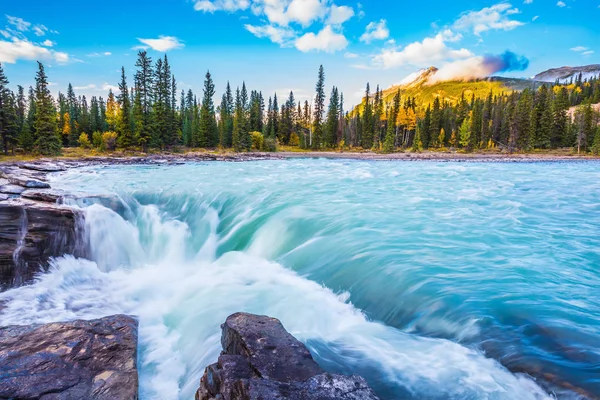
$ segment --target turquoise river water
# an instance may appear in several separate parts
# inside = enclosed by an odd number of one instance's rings
[[[87,167],[52,176],[52,187],[99,196],[97,201],[72,201],[86,211],[85,230],[91,244],[91,260],[76,259],[68,255],[54,261],[51,272],[40,276],[34,284],[0,294],[5,311],[0,315],[0,325],[38,323],[123,313],[140,316],[140,382],[142,399],[192,399],[205,366],[215,361],[220,351],[220,324],[233,312],[244,311],[278,317],[290,332],[307,344],[317,361],[329,371],[364,375],[382,399],[576,399],[600,397],[600,162],[500,164],[496,163],[376,162],[307,159],[234,163],[212,162],[180,165]],[[105,195],[119,199],[106,209]]]

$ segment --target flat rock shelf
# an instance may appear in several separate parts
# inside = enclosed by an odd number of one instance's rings
[[[138,322],[132,317],[123,314],[90,321],[78,321],[40,325],[0,327],[0,399],[23,399],[62,400],[79,399],[102,400],[134,400],[138,398],[138,374],[136,365],[138,336]]]

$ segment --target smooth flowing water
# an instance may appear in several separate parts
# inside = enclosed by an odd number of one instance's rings
[[[287,329],[308,345],[318,362],[329,371],[364,375],[383,399],[520,399],[579,398],[577,392],[600,397],[600,164],[595,162],[526,164],[332,161],[307,160],[230,163],[213,162],[172,166],[119,166],[76,169],[53,177],[52,187],[102,196],[77,204],[86,211],[86,228],[92,247],[91,261],[66,256],[55,261],[51,272],[40,276],[35,284],[0,294],[4,307],[0,324],[27,324],[125,313],[140,316],[140,374],[142,399],[192,399],[204,367],[216,360],[220,350],[220,324],[232,312],[245,311],[280,318]],[[105,196],[117,197],[109,210]]]

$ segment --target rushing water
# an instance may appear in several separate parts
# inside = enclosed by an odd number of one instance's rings
[[[41,275],[35,284],[0,294],[5,305],[0,324],[46,322],[126,313],[140,316],[140,374],[142,399],[192,399],[205,366],[215,361],[220,351],[220,325],[229,314],[241,310],[280,318],[288,330],[307,344],[320,364],[331,371],[364,375],[383,399],[521,399],[578,398],[576,392],[600,397],[600,163],[479,164],[299,160],[236,163],[204,163],[173,166],[134,166],[94,167],[72,170],[53,178],[53,187],[120,198],[110,210],[94,201],[78,202],[86,211],[86,227],[92,246],[92,260],[80,260],[67,256],[56,261],[50,274]]]

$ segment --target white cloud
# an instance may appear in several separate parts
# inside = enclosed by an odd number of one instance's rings
[[[524,4],[532,4],[533,2],[533,0],[524,0]]]
[[[119,87],[114,85],[111,85],[107,83],[104,83],[102,86],[102,91],[106,91],[111,90],[114,92],[115,92],[119,91]]]
[[[535,15],[532,19],[532,21],[535,21],[540,17],[536,15],[536,17]]]
[[[144,44],[156,51],[162,52],[166,52],[171,50],[183,48],[184,44],[179,41],[176,37],[170,36],[161,36],[157,39],[146,39],[138,38],[139,41]],[[141,48],[138,45],[137,48]]]
[[[344,55],[345,58],[350,59],[354,59],[359,57],[358,54],[353,53],[349,52],[346,52]]]
[[[65,63],[69,61],[69,54],[52,50],[33,43],[25,39],[21,39],[13,37],[11,41],[0,40],[0,62],[13,63],[20,59],[33,60],[53,60],[59,63]]]
[[[110,52],[106,52],[98,53],[100,52],[95,52],[85,55],[88,57],[97,57],[110,56],[113,54]]]
[[[576,52],[582,52],[588,50],[588,48],[583,46],[577,46],[572,48],[569,50]]]
[[[48,28],[43,25],[37,25],[33,27],[33,30],[36,36],[43,36],[47,33],[48,29]]]
[[[335,32],[330,25],[326,25],[318,34],[308,33],[297,39],[295,43],[296,48],[302,52],[306,52],[314,50],[317,51],[322,51],[330,53],[345,49],[348,45],[348,41],[343,34]]]
[[[6,15],[9,24],[15,26],[16,29],[22,32],[27,32],[32,24],[31,23],[24,20],[22,18]]]
[[[556,5],[559,7],[566,7],[566,3],[562,1],[558,1]]]
[[[352,7],[346,6],[336,6],[334,3],[331,7],[329,11],[329,16],[326,23],[333,25],[337,25],[342,24],[347,21],[354,16],[354,11]]]
[[[360,38],[360,42],[370,43],[374,40],[386,40],[389,36],[389,30],[387,26],[387,22],[384,18],[378,22],[372,22],[367,25],[365,32]]]
[[[456,42],[463,37],[459,34],[455,34],[449,29],[439,33],[434,37],[425,38],[422,42],[415,42],[408,45],[401,50],[393,49],[386,49],[373,58],[374,63],[384,68],[391,68],[406,65],[411,65],[419,67],[427,66],[438,61],[464,59],[474,56],[472,52],[465,48],[457,49],[452,49],[447,46],[447,42]]]
[[[230,12],[234,12],[240,10],[245,10],[249,8],[250,4],[250,0],[197,0],[194,5],[194,9],[198,11],[208,12],[212,13],[216,11],[222,10]]]
[[[283,28],[271,25],[257,26],[247,24],[243,27],[257,37],[262,38],[269,38],[273,43],[283,44],[295,36],[293,30],[287,28]]]
[[[40,44],[46,47],[53,47],[56,43],[48,39],[43,42]]]
[[[517,8],[513,8],[510,3],[500,3],[493,6],[484,8],[478,11],[471,11],[463,14],[454,24],[454,29],[465,30],[472,30],[475,35],[479,35],[485,31],[494,30],[511,30],[523,25],[524,23],[510,18],[509,16],[521,13]]]
[[[95,89],[98,87],[94,84],[88,84],[90,85],[80,86],[74,86],[73,89],[76,90],[90,90]]]
[[[589,51],[585,51],[580,54],[582,55],[590,55],[594,54],[594,51],[592,50],[587,50]]]

